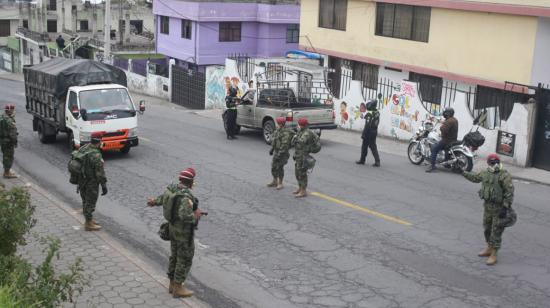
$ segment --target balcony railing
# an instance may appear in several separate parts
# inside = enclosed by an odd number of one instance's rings
[[[48,33],[42,33],[34,31],[21,27],[18,27],[16,33],[26,38],[28,38],[39,43],[44,43],[49,41],[49,38]]]

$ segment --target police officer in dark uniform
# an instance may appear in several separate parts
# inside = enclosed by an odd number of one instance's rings
[[[225,120],[226,124],[225,126],[227,138],[229,140],[233,139],[237,139],[235,135],[237,130],[236,126],[237,126],[236,122],[237,118],[237,99],[238,101],[237,94],[238,92],[236,87],[232,86],[228,89],[228,94],[225,99],[227,109],[225,113]]]
[[[377,108],[377,100],[371,100],[366,104],[367,112],[364,116],[365,121],[365,125],[361,136],[362,140],[362,144],[360,160],[356,161],[357,164],[365,164],[366,157],[368,153],[368,149],[370,148],[375,160],[374,167],[380,167],[380,159],[379,154],[377,148],[376,140],[378,131],[377,131],[380,119],[380,114]]]

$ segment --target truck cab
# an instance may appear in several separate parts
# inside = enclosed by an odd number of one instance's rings
[[[128,153],[131,147],[137,146],[139,142],[137,128],[138,123],[137,116],[138,111],[135,106],[130,96],[126,87],[116,84],[101,84],[97,85],[76,86],[68,88],[65,107],[65,123],[71,147],[78,147],[91,141],[92,136],[101,138],[101,150],[119,150],[124,153]]]

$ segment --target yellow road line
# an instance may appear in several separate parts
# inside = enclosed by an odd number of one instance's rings
[[[329,201],[357,210],[361,211],[380,218],[406,226],[411,226],[412,224],[408,222],[388,215],[372,210],[344,201],[323,194],[318,192],[311,192],[310,194]]]

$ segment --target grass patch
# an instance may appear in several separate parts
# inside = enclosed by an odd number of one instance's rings
[[[161,54],[117,54],[114,56],[118,58],[129,59],[161,59],[165,58],[165,55]]]

